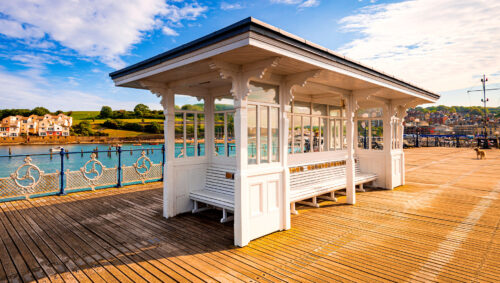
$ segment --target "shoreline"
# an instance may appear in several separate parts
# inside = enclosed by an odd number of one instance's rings
[[[8,137],[0,138],[0,146],[23,145],[29,146],[30,145],[54,145],[77,144],[122,144],[145,143],[164,143],[163,135],[147,135],[149,136],[137,137],[116,137],[94,136],[71,136],[65,137],[57,136],[53,137],[53,136],[42,137],[38,136],[22,137]]]

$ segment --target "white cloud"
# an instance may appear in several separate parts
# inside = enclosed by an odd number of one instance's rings
[[[170,36],[177,36],[179,35],[176,31],[169,27],[165,26],[162,29],[163,34]]]
[[[127,53],[133,44],[140,42],[146,32],[159,28],[158,20],[163,23],[178,23],[183,20],[194,20],[202,14],[207,8],[195,3],[174,5],[165,3],[165,0],[124,0],[120,1],[108,0],[95,1],[91,0],[70,1],[64,0],[42,0],[36,1],[21,0],[17,1],[0,1],[0,13],[8,17],[0,20],[0,33],[10,37],[29,40],[42,38],[47,35],[51,39],[87,57],[97,57],[106,64],[115,68],[123,67],[124,63],[119,57]]]
[[[245,8],[240,4],[238,3],[231,4],[226,2],[222,2],[220,6],[221,9],[224,10],[236,10]]]
[[[461,89],[480,84],[478,75],[498,73],[500,69],[500,53],[497,48],[500,44],[500,18],[497,13],[500,9],[500,2],[475,0],[466,1],[444,0],[415,0],[396,3],[367,6],[354,15],[343,18],[340,22],[346,31],[359,33],[360,37],[343,46],[339,51],[344,54],[404,79],[409,80],[434,91],[443,91]],[[491,83],[500,82],[500,77],[495,77]]]
[[[283,4],[292,5],[298,5],[299,8],[303,8],[314,7],[318,6],[320,4],[320,0],[271,0],[271,3]]]
[[[305,1],[298,6],[302,8],[314,7],[319,5],[320,3],[320,1],[318,0],[307,0]]]

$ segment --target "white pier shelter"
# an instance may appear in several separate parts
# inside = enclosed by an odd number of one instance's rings
[[[223,211],[222,221],[234,220],[234,245],[244,246],[254,239],[273,232],[290,228],[290,214],[295,212],[295,202],[316,206],[318,197],[335,200],[335,190],[346,189],[347,203],[356,204],[356,187],[368,183],[375,187],[391,189],[404,184],[403,121],[407,108],[437,101],[438,95],[401,80],[348,59],[341,55],[253,18],[248,18],[223,29],[141,62],[110,74],[116,86],[149,90],[160,97],[165,113],[165,135],[166,153],[164,191],[164,216],[168,218],[187,212],[195,212],[214,207]],[[177,108],[174,103],[180,95],[196,97],[201,103],[195,107]]]

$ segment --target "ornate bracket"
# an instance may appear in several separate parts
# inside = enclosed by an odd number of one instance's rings
[[[389,101],[383,98],[378,97],[375,95],[382,93],[384,89],[382,88],[372,88],[370,89],[365,89],[353,91],[355,110],[356,112],[360,107],[360,103],[370,101],[378,102],[379,103],[385,104],[389,103]]]
[[[307,84],[308,80],[319,77],[323,72],[322,70],[311,70],[313,71],[308,71],[300,73],[298,73],[286,76],[285,81],[285,101],[289,103],[293,100],[294,97],[293,90],[296,86],[303,87]]]
[[[39,169],[36,165],[32,164],[32,158],[28,156],[24,159],[25,163],[16,169],[18,170],[11,174],[11,177],[14,181],[17,186],[28,191],[28,192],[32,192],[34,188],[41,180],[42,176],[44,172]],[[33,176],[32,170],[37,172],[38,178],[34,174]],[[23,181],[28,181],[28,184],[19,183]],[[26,170],[23,175],[22,172],[24,168]]]
[[[143,81],[140,81],[141,86],[148,89],[152,93],[156,95],[157,97],[161,97],[161,101],[160,102],[164,108],[165,109],[167,109],[166,104],[167,99],[166,98],[167,95],[173,95],[174,93],[172,89],[168,87],[168,85],[164,83],[154,82],[145,80],[141,80]]]
[[[244,65],[237,65],[214,59],[213,58],[209,64],[210,68],[217,71],[222,79],[232,79],[232,87],[230,91],[233,97],[237,99],[245,98],[250,93],[250,87],[249,83],[252,78],[257,79],[263,79],[268,74],[270,69],[277,66],[281,58],[279,57],[274,57]]]
[[[398,99],[392,100],[392,106],[396,117],[402,120],[406,117],[407,113],[406,111],[408,108],[412,108],[417,106],[418,105],[425,103],[426,102],[418,98],[409,98],[407,99]]]

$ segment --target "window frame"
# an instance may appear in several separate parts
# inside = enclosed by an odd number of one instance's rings
[[[205,126],[204,130],[205,138],[205,156],[206,154],[206,115],[205,111],[184,110],[176,109],[174,112],[174,118],[176,114],[182,114],[183,120],[183,153],[181,157],[175,157],[175,159],[191,158],[204,157],[204,155],[199,155],[198,148],[198,131],[197,133],[198,125],[198,114],[203,114],[205,117]],[[187,127],[186,120],[187,114],[193,114],[194,118],[193,128],[194,134],[194,156],[187,156]]]
[[[236,111],[235,109],[231,109],[229,110],[224,110],[214,111],[213,116],[214,120],[213,118],[214,144],[214,156],[231,157],[231,158],[236,156],[231,156],[229,155],[229,151],[228,144],[229,146],[228,139],[228,114],[231,113],[233,114],[233,120],[235,116]],[[215,129],[216,125],[215,116],[218,114],[223,114],[224,120],[224,124],[223,128],[224,132],[224,154],[222,155],[217,153],[216,146],[217,145],[215,135]],[[233,145],[236,146],[236,144]],[[234,119],[233,121],[234,124]],[[234,131],[233,134],[234,136]]]
[[[321,103],[302,101],[296,101],[302,103],[309,103],[310,107],[309,114],[301,113],[294,113],[294,107],[296,100],[293,100],[291,104],[291,109],[289,117],[289,128],[292,132],[290,136],[292,142],[288,141],[288,142],[292,147],[287,154],[292,155],[313,153],[317,152],[339,151],[347,149],[343,142],[344,134],[343,135],[346,118],[345,115],[345,107]],[[304,152],[305,141],[304,138],[304,117],[308,117],[310,122],[310,134],[312,139],[313,120],[317,120],[319,123],[320,138],[323,138],[323,146],[320,145],[318,151],[313,151],[313,145],[310,140],[311,151]],[[296,152],[295,149],[295,117],[300,117],[300,130],[301,134],[300,143],[300,151]],[[336,142],[336,138],[331,136],[332,124],[334,125],[338,122],[340,126],[338,141],[341,147],[337,148]],[[315,103],[317,105],[326,105],[326,115],[312,114]],[[339,116],[330,116],[330,109],[339,109]],[[326,121],[323,131],[321,131],[321,120]],[[333,147],[330,147],[331,139],[333,139]]]
[[[278,85],[264,83],[268,85],[276,88],[276,92],[278,99],[278,103],[273,103],[253,101],[249,99],[247,101],[247,105],[251,105],[256,106],[256,163],[249,163],[250,158],[247,158],[247,164],[250,166],[254,165],[267,164],[275,164],[281,162],[280,150],[281,144],[282,119],[281,110],[281,97],[280,86]],[[267,143],[268,147],[267,152],[267,162],[261,162],[261,145],[260,141],[261,135],[260,124],[261,108],[267,107]],[[278,111],[278,146],[277,144],[278,150],[276,157],[276,160],[273,160],[272,151],[272,133],[271,124],[272,116],[271,118],[272,108],[276,108]],[[247,151],[248,149],[248,135],[247,137]],[[255,81],[255,83],[263,84],[263,83]],[[251,83],[254,83],[252,80]],[[248,120],[248,113],[247,118]],[[248,130],[248,124],[247,127]]]
[[[358,113],[356,113],[355,126],[356,124],[355,130],[356,128],[356,148],[361,150],[370,151],[374,150],[378,151],[382,151],[385,150],[384,138],[384,134],[386,130],[386,129],[384,121],[384,112],[382,112],[382,116],[380,117],[362,117],[358,116]],[[373,149],[372,146],[373,137],[372,128],[372,121],[376,121],[377,120],[382,121],[382,149]],[[368,148],[359,147],[359,130],[358,123],[361,121],[365,121],[367,124],[368,129],[367,130],[368,134],[367,139],[368,137]],[[366,109],[376,108],[380,108],[378,107],[373,107],[369,108]],[[382,111],[384,111],[383,108]]]

